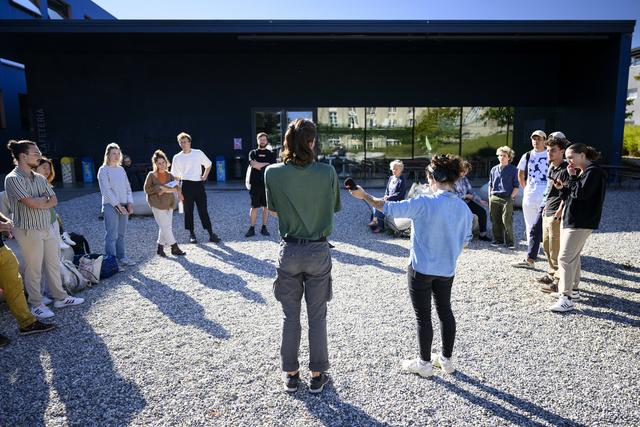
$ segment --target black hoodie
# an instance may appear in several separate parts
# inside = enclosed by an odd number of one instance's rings
[[[568,228],[597,229],[600,222],[605,196],[606,186],[606,172],[593,162],[579,175],[573,176],[569,175],[569,181],[562,190],[562,196],[565,201],[565,206],[563,216],[563,227]]]

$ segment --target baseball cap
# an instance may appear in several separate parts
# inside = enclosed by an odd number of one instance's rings
[[[564,133],[560,131],[555,131],[557,132],[552,132],[549,136],[551,137],[549,138],[560,139],[566,139],[566,137]]]
[[[546,133],[544,131],[540,130],[535,130],[531,135],[530,139],[531,138],[535,137],[533,136],[538,136],[544,139],[548,138],[547,137]]]

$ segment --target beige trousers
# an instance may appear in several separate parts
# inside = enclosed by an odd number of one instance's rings
[[[558,288],[559,292],[570,297],[572,290],[577,290],[580,282],[581,274],[581,260],[580,258],[581,252],[588,238],[591,234],[593,230],[589,229],[583,229],[567,228],[561,227],[560,240],[560,248],[558,258],[558,264],[559,284]]]
[[[28,301],[31,306],[35,307],[42,303],[41,283],[43,272],[46,278],[48,290],[51,297],[56,300],[62,300],[69,295],[63,290],[60,271],[60,259],[59,238],[50,227],[48,230],[36,230],[14,229],[14,235],[21,249],[25,265],[24,282],[25,288],[28,294]]]
[[[559,279],[558,268],[558,257],[560,249],[560,238],[561,220],[556,220],[554,216],[543,216],[543,248],[548,261],[549,266],[548,275],[556,281]]]

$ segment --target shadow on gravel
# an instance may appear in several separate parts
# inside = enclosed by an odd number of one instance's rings
[[[301,393],[300,390],[291,396],[305,404],[310,415],[316,418],[323,426],[389,426],[389,424],[381,422],[369,415],[361,409],[353,405],[342,400],[335,389],[332,383],[328,383],[319,395],[313,395],[305,391]]]
[[[507,404],[516,408],[524,413],[520,413],[472,392],[454,383],[437,376],[433,376],[434,382],[441,385],[449,391],[453,392],[471,403],[490,411],[498,417],[516,425],[527,426],[565,425],[578,426],[584,426],[584,425],[570,419],[565,418],[549,411],[538,405],[487,385],[478,380],[457,370],[452,376],[461,381],[477,388],[481,392],[488,394],[503,401]],[[547,423],[535,421],[531,418],[539,418]]]
[[[209,252],[209,256],[220,260],[240,270],[242,270],[260,277],[267,278],[275,277],[276,273],[274,265],[269,262],[261,260],[245,253],[239,252],[230,247],[221,243],[215,246],[201,245],[200,248]],[[216,250],[219,246],[220,250]]]
[[[640,268],[630,264],[620,264],[605,259],[588,256],[581,256],[581,270],[588,271],[600,275],[607,275],[611,277],[633,282],[639,282],[640,277],[629,273],[640,273]]]
[[[194,326],[215,338],[223,339],[227,339],[231,336],[222,326],[206,318],[203,307],[186,293],[172,288],[156,280],[149,278],[138,272],[133,272],[128,275],[133,281],[132,286],[140,295],[156,305],[161,312],[172,321],[180,325],[186,326],[190,325]]]
[[[175,257],[170,259],[180,264],[187,273],[200,282],[204,286],[216,290],[227,292],[234,292],[238,293],[244,298],[250,301],[260,304],[266,304],[266,301],[261,294],[248,288],[246,281],[236,274],[226,273],[211,267],[193,263],[185,257]]]
[[[640,293],[640,287],[634,288],[598,279],[590,278],[584,276],[580,278],[581,282],[586,282],[591,283],[609,288],[626,292],[636,293]]]
[[[363,266],[373,266],[385,271],[393,273],[403,274],[407,271],[397,268],[384,265],[380,260],[364,256],[347,253],[336,249],[331,250],[332,259],[344,264],[349,264]],[[384,259],[385,254],[381,254],[380,257]]]
[[[337,247],[335,249],[340,250],[340,242],[371,251],[377,252],[381,254],[403,257],[408,255],[409,250],[403,246],[394,243],[390,243],[385,239],[373,234],[368,230],[362,232],[365,232],[371,234],[371,239],[364,242],[357,238],[350,238],[350,236],[340,235],[337,233],[330,236],[329,241]],[[397,240],[401,241],[406,239],[397,238]]]
[[[80,306],[56,310],[54,322],[59,327],[52,332],[31,336],[18,337],[0,354],[0,425],[13,426],[76,425],[127,425],[148,404],[136,383],[122,377],[116,370],[109,350],[102,339],[85,320],[85,315],[91,308],[91,301],[99,300],[105,292],[114,289],[108,285],[95,287],[80,294],[88,300]],[[55,394],[62,403],[63,407],[58,406],[45,414],[48,406],[51,393]],[[45,374],[44,368],[50,363],[51,371]]]

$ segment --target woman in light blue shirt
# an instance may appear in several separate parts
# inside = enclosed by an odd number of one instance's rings
[[[455,339],[456,325],[450,302],[457,258],[465,245],[472,237],[472,215],[465,203],[456,195],[454,186],[462,171],[462,161],[459,157],[450,155],[441,155],[433,158],[426,171],[429,185],[433,193],[398,202],[386,202],[382,199],[374,198],[359,187],[350,193],[355,197],[364,200],[373,207],[392,217],[399,218],[410,218],[412,226],[410,258],[408,269],[408,283],[412,302],[417,320],[420,354],[418,358],[402,361],[402,367],[404,371],[427,377],[432,376],[432,364],[450,374],[455,370],[451,359]],[[440,354],[431,353],[433,334],[431,319],[431,299],[432,293],[441,325],[442,350]]]

